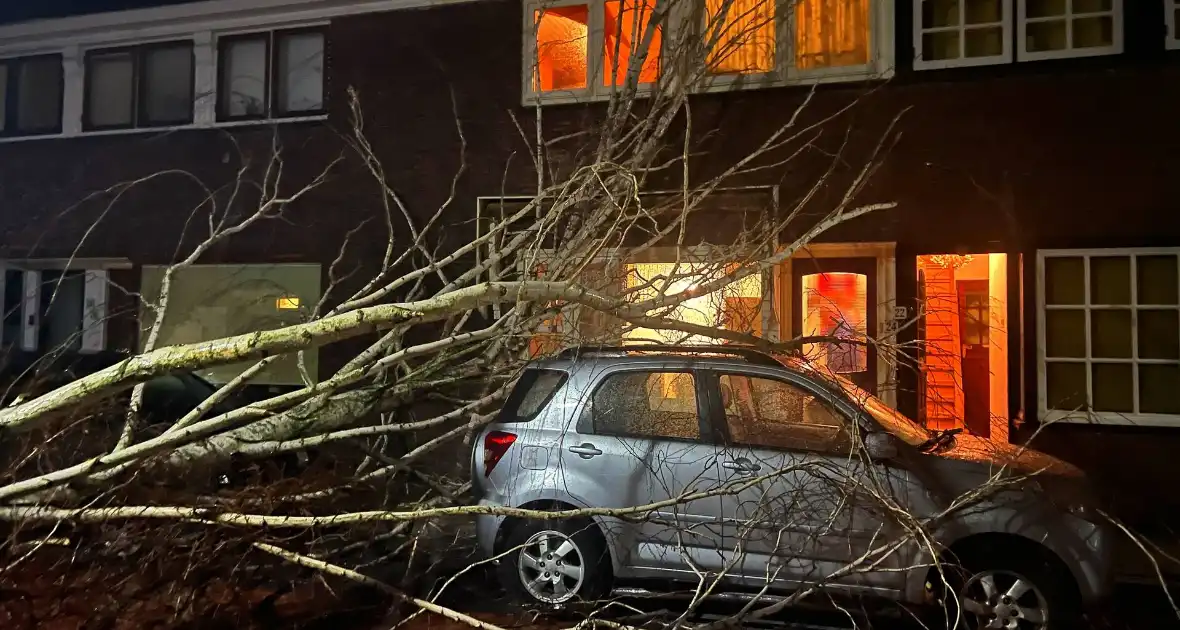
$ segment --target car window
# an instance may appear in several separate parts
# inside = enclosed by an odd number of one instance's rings
[[[199,405],[207,397],[193,388],[180,377],[176,375],[166,375],[150,380],[145,384],[143,405],[144,411],[153,423],[163,422],[170,423],[179,420]]]
[[[608,376],[595,391],[592,398],[593,427],[596,433],[612,435],[664,437],[678,439],[696,440],[701,438],[695,381],[691,372],[637,371],[618,373]]]
[[[501,423],[521,423],[530,421],[541,411],[566,380],[567,374],[563,371],[544,369],[526,369],[523,373],[506,401],[497,421]]]
[[[722,374],[719,380],[721,400],[731,441],[736,444],[759,447],[786,449],[812,449],[829,450],[843,445],[847,441],[846,421],[830,404],[797,386],[784,381],[737,374]]]

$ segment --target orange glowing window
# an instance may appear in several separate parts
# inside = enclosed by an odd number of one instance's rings
[[[604,25],[605,31],[604,52],[605,61],[604,86],[625,85],[630,63],[640,63],[639,56],[632,60],[632,54],[640,55],[634,50],[642,46],[644,38],[648,37],[649,23],[655,7],[655,0],[608,0],[604,6]],[[658,76],[662,35],[661,27],[657,26],[651,31],[651,39],[638,73],[638,84],[654,83]]]
[[[588,36],[589,8],[586,4],[543,9],[535,12],[537,27],[537,64],[534,84],[538,91],[548,91],[586,88],[588,84]]]
[[[862,344],[841,343],[843,339],[864,341],[867,337],[867,277],[862,274],[843,272],[808,274],[802,278],[801,304],[803,319],[803,335],[830,337],[832,341],[806,344],[803,349],[806,356],[818,365],[841,375],[867,371],[867,348]]]
[[[869,59],[869,39],[870,29],[869,0],[798,0],[795,6],[796,28],[795,53],[795,67],[802,69],[852,66],[868,64]]]
[[[776,50],[775,0],[706,0],[705,42],[708,49],[708,68],[715,73],[731,73],[744,74],[769,72],[773,70]]]

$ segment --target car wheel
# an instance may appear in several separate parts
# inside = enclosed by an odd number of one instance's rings
[[[504,540],[503,550],[508,552],[500,558],[499,571],[500,577],[513,599],[522,604],[552,609],[558,609],[579,603],[596,601],[607,594],[611,578],[611,563],[602,534],[592,521],[578,519],[558,521],[528,520],[519,522],[509,530]]]
[[[957,596],[949,605],[953,611],[956,601],[966,628],[973,630],[1071,630],[1080,626],[1081,608],[1072,577],[1064,568],[1048,559],[1032,554],[1023,554],[1018,557],[1007,557],[1002,553],[988,557],[974,556],[963,560],[953,573],[952,585]]]

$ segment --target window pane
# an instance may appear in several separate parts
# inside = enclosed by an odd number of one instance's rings
[[[922,59],[927,60],[937,60],[956,59],[960,57],[960,31],[954,30],[922,34]]]
[[[1067,0],[1025,0],[1026,16],[1030,18],[1061,16],[1065,15],[1067,11]]]
[[[56,56],[24,61],[20,65],[19,76],[17,112],[17,126],[19,130],[29,132],[57,130],[61,126],[62,86],[62,65],[61,58]]]
[[[1072,5],[1072,13],[1077,14],[1112,11],[1112,0],[1073,0]]]
[[[706,22],[704,30],[706,45],[709,49],[707,61],[710,71],[717,73],[763,73],[772,71],[774,67],[776,45],[775,2],[768,0],[706,0]]]
[[[1113,45],[1113,16],[1094,16],[1075,19],[1071,21],[1073,32],[1072,44],[1073,48],[1105,47]]]
[[[1044,261],[1045,273],[1045,298],[1046,304],[1084,304],[1085,300],[1084,283],[1084,260],[1080,257],[1046,257]]]
[[[632,54],[641,54],[635,50],[642,45],[643,38],[647,36],[650,18],[655,8],[655,0],[626,0],[626,4],[620,0],[605,2],[604,9],[605,41],[604,45],[605,61],[604,86],[625,85]],[[652,33],[652,37],[638,74],[638,84],[654,83],[658,77],[662,36],[662,28],[656,27]]]
[[[536,90],[543,91],[576,89],[588,87],[588,67],[587,54],[589,9],[587,5],[549,8],[536,13],[537,25],[537,53]]]
[[[1090,257],[1090,305],[1127,305],[1131,304],[1130,277],[1130,257]]]
[[[1053,20],[1055,21],[1036,22],[1028,23],[1026,30],[1026,49],[1030,52],[1039,52],[1063,50],[1067,50],[1067,23],[1063,20]]]
[[[1092,353],[1092,357],[1113,358],[1131,358],[1131,310],[1094,310],[1090,311]]]
[[[324,82],[323,78],[324,54],[324,41],[322,33],[303,33],[283,36],[279,40],[278,103],[280,114],[322,111],[324,103]]]
[[[1052,358],[1082,358],[1086,356],[1085,310],[1059,310],[1055,309],[1045,311],[1045,320],[1046,356]]]
[[[1180,385],[1180,366],[1174,365],[1148,365],[1139,365],[1140,413],[1180,414],[1180,396],[1177,396],[1177,390]]]
[[[923,0],[922,5],[922,28],[926,29],[961,25],[961,20],[959,0]]]
[[[220,108],[223,115],[231,117],[256,116],[265,116],[267,112],[266,83],[267,59],[267,44],[264,38],[231,41],[222,48],[220,99]]]
[[[95,55],[90,58],[87,69],[89,73],[88,121],[91,126],[98,127],[131,125],[133,121],[134,81],[134,68],[132,52],[120,52]]]
[[[694,378],[689,373],[626,372],[610,376],[594,393],[592,401],[594,428],[604,434],[666,437],[698,440],[700,436]]]
[[[845,424],[827,404],[794,385],[779,381],[735,375],[722,375],[719,382],[722,402],[731,437],[735,443],[774,448],[817,448],[837,437]]]
[[[1174,310],[1138,310],[1138,353],[1140,358],[1153,359],[1180,359],[1180,311]],[[1180,389],[1180,382],[1176,385]]]
[[[8,73],[8,66],[0,63],[0,131],[5,131],[7,122],[7,95]]]
[[[143,86],[144,93],[143,100],[145,122],[156,123],[183,123],[192,121],[193,59],[191,44],[173,47],[147,50],[144,57]]]
[[[965,31],[965,57],[972,58],[994,56],[1003,54],[1003,47],[1004,35],[1002,27],[991,27],[987,28],[973,28]]]
[[[868,63],[870,30],[869,0],[796,0],[796,25],[795,66],[804,69],[863,65]]]
[[[863,341],[867,338],[868,305],[867,300],[867,275],[843,272],[807,274],[802,278],[801,303],[804,335]],[[865,345],[835,341],[803,345],[804,354],[818,365],[839,374],[850,374],[868,370],[867,349]]]
[[[1094,363],[1091,367],[1092,372],[1093,406],[1093,411],[1129,413],[1133,413],[1133,367],[1130,363],[1114,364]]]
[[[1082,363],[1064,363],[1046,362],[1046,393],[1047,405],[1048,409],[1071,410],[1080,409],[1085,411],[1086,389],[1086,365]]]
[[[965,11],[965,21],[967,25],[976,24],[988,24],[1001,22],[1003,18],[1003,0],[966,0]]]
[[[1175,305],[1180,304],[1180,276],[1177,265],[1178,256],[1169,255],[1165,256],[1137,256],[1136,261],[1137,303],[1141,305]]]

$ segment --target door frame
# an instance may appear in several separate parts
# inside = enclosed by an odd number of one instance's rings
[[[792,293],[792,264],[794,260],[804,261],[809,258],[874,258],[876,266],[876,312],[877,330],[868,332],[884,343],[885,347],[878,346],[876,354],[876,395],[888,406],[897,408],[897,362],[888,349],[895,342],[899,323],[894,313],[897,302],[896,261],[896,242],[839,242],[835,243],[812,243],[775,267],[773,290],[773,309],[777,325],[763,327],[768,331],[778,331],[779,339],[788,340],[796,336],[791,315],[794,301]]]

